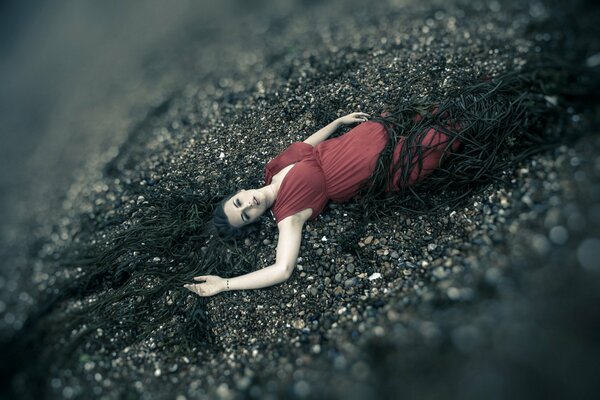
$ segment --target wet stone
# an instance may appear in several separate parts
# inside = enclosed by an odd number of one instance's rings
[[[353,277],[353,278],[348,279],[344,282],[344,286],[347,288],[353,287],[357,282],[357,278]]]

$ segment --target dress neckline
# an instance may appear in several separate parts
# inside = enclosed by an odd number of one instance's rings
[[[285,174],[282,178],[280,184],[279,183],[279,188],[277,192],[277,195],[273,203],[270,208],[271,212],[274,218],[273,208],[275,205],[279,196],[279,195],[283,188],[284,182],[285,182],[287,177],[291,172],[294,168],[300,161],[299,161],[297,162],[296,162],[286,166],[279,171],[280,172],[284,169],[292,165],[292,166]],[[272,176],[270,184],[271,183],[273,182],[273,178]]]

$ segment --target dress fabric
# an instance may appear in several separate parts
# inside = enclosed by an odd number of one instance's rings
[[[309,208],[313,211],[310,219],[314,219],[325,207],[328,201],[345,202],[356,196],[364,182],[369,179],[375,168],[379,155],[387,143],[388,135],[383,125],[372,120],[360,124],[342,136],[326,140],[315,146],[302,142],[294,142],[280,154],[269,162],[265,168],[265,184],[270,184],[274,175],[291,164],[295,164],[288,172],[281,183],[277,197],[271,209],[277,223],[290,216]],[[440,161],[448,143],[448,136],[430,127],[421,144],[425,148],[422,168],[413,167],[410,173],[408,184],[412,184],[439,167]],[[402,171],[397,171],[387,191],[401,190],[396,183]],[[394,163],[398,160],[404,141],[400,139],[394,150]],[[450,149],[456,150],[460,144],[455,141]]]

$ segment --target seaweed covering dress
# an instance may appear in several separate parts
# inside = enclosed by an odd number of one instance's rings
[[[365,121],[341,136],[326,140],[315,146],[302,142],[294,142],[280,154],[269,162],[265,168],[265,185],[270,184],[274,175],[289,165],[294,164],[281,183],[277,197],[271,209],[277,223],[290,216],[307,209],[312,208],[311,220],[316,218],[323,210],[329,201],[341,203],[348,201],[357,195],[363,184],[369,179],[375,168],[379,155],[387,143],[388,135],[383,125],[373,121]],[[408,182],[409,186],[438,168],[448,142],[448,136],[430,127],[421,144],[424,148],[422,168],[412,168]],[[395,191],[401,189],[397,184],[401,171],[397,171],[394,175],[392,185],[388,187],[388,191]],[[398,161],[404,141],[400,138],[394,150],[394,162]],[[461,143],[456,142],[451,145],[451,150],[457,150]]]

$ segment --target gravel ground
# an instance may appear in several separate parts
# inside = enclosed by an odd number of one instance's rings
[[[598,105],[592,102],[585,110],[568,109],[572,129],[586,135],[527,159],[479,191],[459,207],[433,215],[413,215],[399,212],[363,227],[352,215],[355,204],[333,205],[306,226],[296,272],[286,283],[265,290],[229,292],[204,300],[190,295],[190,304],[203,300],[215,342],[210,352],[201,347],[184,356],[160,344],[170,327],[158,327],[152,339],[132,341],[127,332],[112,337],[115,326],[95,332],[92,339],[76,350],[73,364],[51,368],[41,393],[49,398],[341,398],[401,397],[428,398],[595,398],[600,392],[596,377],[600,356],[598,329],[600,322],[600,136],[596,127]],[[341,114],[359,110],[377,114],[400,100],[397,89],[409,78],[417,80],[409,92],[420,93],[454,87],[459,79],[515,69],[537,55],[556,54],[566,58],[584,57],[591,65],[600,48],[594,21],[598,11],[581,2],[564,6],[551,2],[391,1],[365,6],[358,2],[317,4],[292,2],[265,16],[252,9],[233,30],[234,42],[204,43],[194,35],[186,36],[185,51],[204,44],[204,53],[185,53],[189,64],[158,68],[160,86],[150,89],[152,78],[141,78],[141,86],[119,104],[133,111],[114,138],[89,139],[83,146],[104,143],[86,159],[64,160],[82,168],[52,191],[53,180],[25,190],[38,195],[22,204],[34,216],[3,228],[5,264],[0,277],[0,330],[2,339],[19,332],[28,313],[36,308],[40,293],[51,290],[66,273],[43,258],[65,248],[81,233],[111,236],[111,228],[92,233],[89,222],[143,207],[135,188],[151,186],[167,194],[176,176],[206,184],[206,191],[222,193],[260,183],[265,163],[294,141],[301,140]],[[241,252],[258,260],[258,269],[274,260],[277,230],[273,221],[265,221],[263,229],[240,245]],[[27,364],[14,377],[6,394],[26,399],[40,393],[32,389]],[[92,113],[82,117],[82,124],[100,122],[102,116]],[[56,352],[71,335],[67,332],[56,343]],[[144,109],[134,99],[148,92]],[[221,182],[218,177],[238,178]]]

